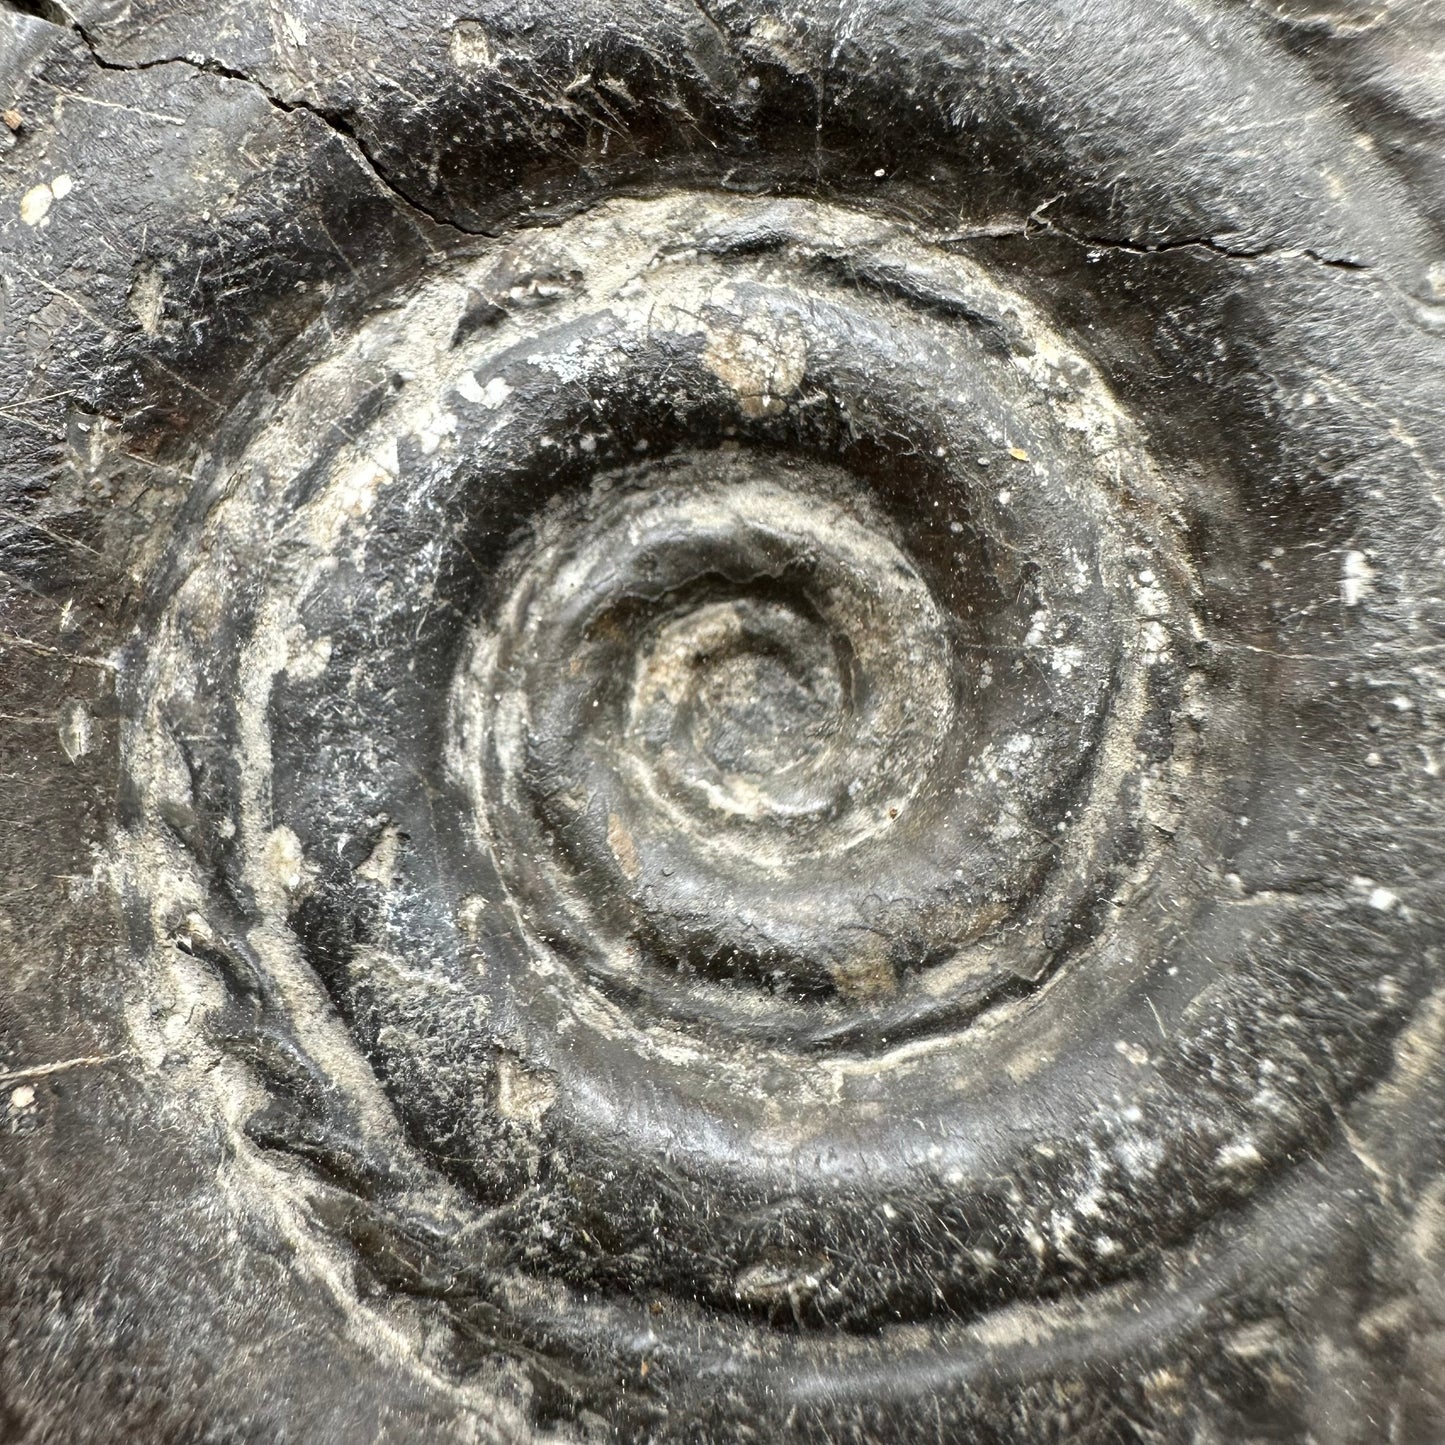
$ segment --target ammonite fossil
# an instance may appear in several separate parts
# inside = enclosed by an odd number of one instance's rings
[[[429,0],[14,0],[2,11],[5,688],[4,1163],[0,1439],[33,1442],[625,1441],[1312,1442],[1445,1440],[1445,1140],[1442,1136],[1442,445],[1445,441],[1445,19],[1436,3],[1039,3],[438,5]]]

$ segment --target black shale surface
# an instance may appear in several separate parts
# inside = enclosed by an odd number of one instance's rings
[[[0,1445],[475,1445],[481,1441],[1038,1445],[1438,1445],[1445,1440],[1445,605],[1445,11],[1437,0],[579,1],[7,0],[0,29]]]

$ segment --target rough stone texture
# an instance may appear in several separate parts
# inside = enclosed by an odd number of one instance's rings
[[[1445,15],[1435,2],[979,3],[440,5],[427,0],[12,0],[0,8],[0,503],[4,904],[0,914],[0,1442],[283,1442],[554,1440],[1432,1445],[1445,1438],[1445,1066],[1441,455],[1445,453]]]

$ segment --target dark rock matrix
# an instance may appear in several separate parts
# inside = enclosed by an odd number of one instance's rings
[[[2,1445],[479,1445],[483,1442],[913,1445],[1440,1445],[1445,1439],[1445,517],[1445,8],[1436,0],[576,0],[5,0],[0,19],[0,1434]]]

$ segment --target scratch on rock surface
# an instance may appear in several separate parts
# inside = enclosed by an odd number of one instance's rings
[[[0,1087],[61,1074],[88,1067],[98,1067],[117,1062],[125,1061],[138,1057],[134,1050],[111,1054],[84,1056],[0,1073]]]
[[[117,663],[113,659],[92,657],[68,652],[36,641],[16,633],[11,632],[0,637],[0,642],[20,647],[35,653],[53,657],[78,666],[91,666],[105,671],[114,672],[118,671]]]

